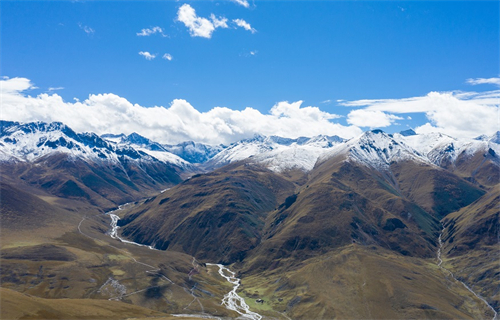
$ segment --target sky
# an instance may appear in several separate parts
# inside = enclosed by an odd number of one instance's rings
[[[411,128],[419,133],[440,132],[459,138],[471,138],[500,131],[500,1],[262,1],[242,0],[180,1],[0,1],[0,85],[1,119],[15,121],[61,121],[80,132],[141,134],[158,142],[173,143],[190,140],[208,143],[229,143],[258,134],[293,137],[324,134],[352,138],[366,130],[378,128],[391,133]]]

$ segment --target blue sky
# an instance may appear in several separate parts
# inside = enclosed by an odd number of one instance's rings
[[[145,108],[156,106],[170,107],[175,99],[184,99],[202,115],[220,106],[239,112],[251,108],[263,114],[272,113],[271,109],[281,101],[303,101],[302,107],[311,106],[332,115],[328,121],[345,126],[355,126],[363,130],[378,126],[389,132],[428,125],[451,134],[459,129],[445,130],[446,125],[431,117],[434,109],[403,109],[409,99],[423,99],[423,103],[432,104],[430,92],[482,92],[490,99],[486,101],[480,96],[450,94],[452,99],[482,104],[498,119],[498,81],[500,66],[499,1],[248,1],[225,1],[1,1],[1,76],[29,79],[31,85],[23,90],[21,95],[55,94],[69,103],[75,98],[83,101],[91,95],[112,94]],[[217,27],[207,34],[207,30],[190,31],[188,19],[202,19],[213,27],[216,21],[225,21],[227,27]],[[379,99],[395,99],[402,104],[402,110],[384,109]],[[21,116],[13,112],[3,112],[2,118]],[[196,17],[180,18],[181,11],[189,15],[194,10]],[[237,21],[245,21],[252,29],[237,26]],[[150,30],[149,36],[141,36],[143,28]],[[485,133],[492,132],[496,123],[492,123]],[[365,110],[349,116],[353,109]],[[369,99],[365,105],[359,103],[363,99]]]

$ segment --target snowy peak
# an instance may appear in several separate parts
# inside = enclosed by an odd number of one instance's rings
[[[274,171],[281,172],[286,170],[297,169],[305,171],[310,171],[314,166],[318,158],[334,146],[344,142],[345,140],[336,136],[331,137],[322,135],[310,138],[302,137],[295,139],[272,136],[266,137],[261,135],[257,135],[250,139],[247,139],[234,143],[214,157],[211,161],[211,166],[218,167],[232,162],[249,159],[254,162],[261,164]]]
[[[492,143],[499,144],[500,144],[500,131],[495,132],[491,137],[489,137],[488,141]]]
[[[123,161],[133,161],[160,162],[173,165],[184,170],[197,171],[196,166],[210,170],[235,161],[248,160],[278,172],[294,169],[309,171],[313,169],[317,161],[344,154],[350,159],[378,169],[385,169],[393,162],[408,160],[422,162],[446,168],[452,168],[458,160],[470,158],[479,153],[500,165],[500,131],[490,136],[482,136],[475,139],[457,139],[441,133],[416,134],[412,129],[389,135],[381,130],[368,131],[356,138],[347,141],[337,136],[320,135],[313,137],[286,138],[277,136],[267,136],[259,135],[236,142],[227,147],[223,145],[209,145],[189,141],[173,145],[161,144],[135,133],[129,135],[121,134],[107,134],[99,136],[94,133],[77,133],[61,122],[46,123],[42,122],[22,123],[7,121],[0,121],[0,161],[32,161],[55,152],[67,154],[72,157],[96,162],[109,161],[117,163]]]
[[[406,130],[399,132],[400,135],[405,136],[413,136],[418,134],[412,129],[407,129],[409,130]]]
[[[205,162],[225,148],[223,145],[216,146],[212,146],[190,141],[185,142],[175,145],[161,144],[135,133],[128,135],[121,134],[117,135],[108,134],[101,136],[106,139],[118,145],[126,145],[142,151],[158,159],[174,163],[179,166],[188,167],[193,164]]]
[[[116,161],[116,156],[110,147],[109,144],[93,133],[87,133],[77,134],[72,129],[61,123],[57,122],[50,123],[36,122],[21,124],[17,122],[11,122],[3,121],[0,142],[3,156],[2,160],[32,161],[51,153],[56,152],[60,152],[84,159],[96,159]]]
[[[226,148],[226,146],[222,145],[209,145],[195,142],[191,141],[187,141],[176,145],[162,145],[166,150],[174,154],[191,163],[204,163]]]
[[[366,132],[359,137],[351,140],[337,148],[333,149],[329,156],[343,153],[348,155],[348,159],[379,169],[385,169],[393,162],[409,160],[421,162],[425,160],[420,153],[404,142],[396,138],[392,135],[387,134],[381,130],[374,130]]]
[[[129,149],[136,150],[140,153],[154,158],[160,161],[178,166],[185,169],[191,168],[191,164],[178,156],[170,152],[160,144],[136,133],[133,133],[129,135],[119,134],[121,135],[106,134],[102,136],[117,147],[117,149]]]
[[[0,160],[5,161],[11,161],[32,162],[42,157],[56,153],[61,153],[66,154],[72,158],[96,163],[105,162],[120,163],[124,161],[155,162],[162,162],[172,164],[178,164],[174,161],[170,161],[170,158],[161,158],[128,144],[119,144],[105,140],[94,133],[77,133],[67,126],[58,122],[47,123],[41,122],[35,122],[23,124],[17,122],[1,121],[0,149]]]
[[[423,155],[432,163],[438,166],[444,166],[453,165],[460,156],[470,157],[479,152],[484,153],[491,149],[495,152],[500,151],[500,147],[498,143],[495,143],[495,134],[491,137],[478,139],[457,139],[441,133],[430,133],[426,134],[421,134],[403,137],[399,136],[399,138]]]

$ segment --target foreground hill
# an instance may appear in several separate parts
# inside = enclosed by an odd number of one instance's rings
[[[469,284],[472,289],[486,299],[496,310],[500,310],[500,252],[499,248],[500,234],[500,185],[498,185],[472,204],[447,216],[443,221],[443,254],[444,266],[454,273],[457,278]]]
[[[170,189],[128,212],[120,222],[123,227],[123,235],[137,242],[152,245],[157,248],[185,252],[206,260],[227,263],[243,260],[248,251],[256,247],[260,242],[267,212],[271,211],[284,200],[286,194],[294,192],[294,184],[265,169],[243,163],[230,165],[208,174],[194,176],[177,187]]]

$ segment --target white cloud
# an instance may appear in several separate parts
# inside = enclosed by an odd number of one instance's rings
[[[195,9],[188,4],[184,4],[178,9],[176,21],[182,22],[189,30],[191,37],[202,37],[210,39],[214,31],[218,28],[229,28],[227,23],[228,19],[224,17],[217,17],[212,13],[209,19],[197,16]],[[244,20],[240,19],[233,19],[232,21],[236,26],[241,27],[254,33],[258,30],[251,27],[251,25]],[[248,3],[247,1],[241,1],[242,2]],[[239,4],[240,0],[236,0]]]
[[[153,34],[158,33],[162,35],[163,37],[167,37],[162,28],[158,26],[154,26],[156,27],[142,29],[141,32],[135,34],[138,36],[149,36]]]
[[[493,84],[499,86],[500,86],[500,78],[478,78],[474,79],[470,78],[471,79],[467,79],[467,83],[472,84],[470,85],[488,84]]]
[[[80,28],[81,29],[88,35],[93,35],[95,32],[95,30],[88,26],[84,25],[83,25],[80,23],[78,24]]]
[[[254,56],[259,52],[256,50],[252,51],[250,51],[250,55]]]
[[[183,23],[189,30],[192,37],[198,36],[197,37],[211,38],[212,34],[215,29],[214,24],[206,18],[198,17],[194,9],[188,4],[183,4],[179,9],[177,15],[177,20]]]
[[[48,91],[53,91],[62,90],[65,88],[63,87],[50,87],[49,86]]]
[[[156,58],[156,54],[152,54],[146,51],[144,52],[145,51],[140,51],[139,54],[140,55],[144,57],[144,58],[148,60],[152,60]]]
[[[251,138],[255,133],[293,138],[323,134],[330,135],[338,135],[345,138],[350,138],[361,134],[362,130],[355,126],[345,126],[332,122],[338,115],[322,111],[316,107],[301,107],[302,101],[292,103],[281,102],[272,107],[267,115],[251,107],[240,111],[222,107],[216,107],[206,112],[200,112],[185,100],[176,99],[167,107],[158,106],[150,108],[131,103],[125,99],[114,94],[106,94],[90,95],[85,101],[66,102],[57,94],[41,94],[35,97],[25,95],[24,91],[32,87],[30,80],[23,78],[0,80],[1,95],[3,100],[2,111],[2,119],[25,122],[34,121],[62,121],[78,132],[91,131],[98,134],[111,133],[123,133],[128,134],[135,132],[162,143],[176,143],[189,140],[215,144],[222,143],[230,143],[245,138]]]
[[[233,19],[233,22],[238,26],[243,28],[248,31],[252,31],[250,32],[253,33],[257,32],[257,30],[251,27],[251,25],[244,20],[242,19]]]
[[[2,99],[4,94],[17,94],[18,92],[22,92],[27,90],[36,88],[30,81],[29,79],[16,77],[15,78],[3,77],[3,78],[0,82],[0,93],[2,93]]]
[[[429,123],[415,129],[416,132],[428,132],[431,130],[435,132],[441,132],[456,137],[465,137],[472,138],[484,134],[491,134],[499,130],[500,126],[500,90],[481,93],[471,92],[432,92],[425,96],[402,99],[390,99],[368,100],[346,101],[340,103],[341,105],[355,107],[363,107],[363,109],[350,111],[348,118],[354,119],[350,123],[362,126],[357,120],[361,120],[356,113],[363,112],[378,112],[398,114],[413,113],[424,113],[429,121]],[[384,121],[381,116],[380,121]]]
[[[243,6],[243,7],[248,8],[249,8],[249,2],[246,0],[231,0],[231,1]]]
[[[397,120],[402,120],[403,118],[390,114],[381,111],[375,110],[358,109],[351,111],[348,115],[347,122],[350,124],[361,127],[368,127],[373,128],[380,127],[386,127],[392,125]]]
[[[214,28],[219,28],[217,27],[224,28],[228,28],[228,27],[227,23],[228,19],[224,17],[220,17],[218,18],[213,14],[211,14],[210,18],[212,21],[213,26],[214,24]]]
[[[173,59],[172,55],[168,53],[165,53],[162,57],[162,58],[167,60],[170,61]]]

